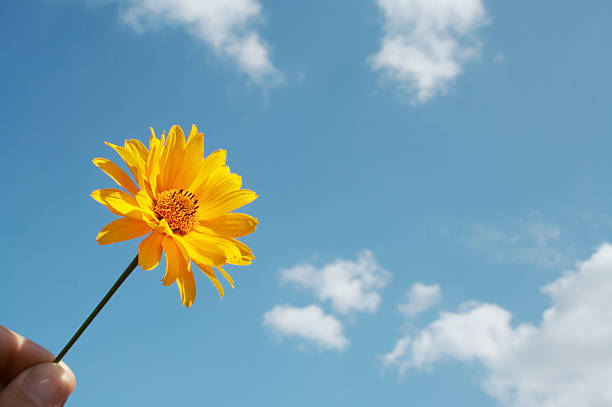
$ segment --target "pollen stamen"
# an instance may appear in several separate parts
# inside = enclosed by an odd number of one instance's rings
[[[198,207],[198,202],[194,195],[189,191],[181,189],[179,190],[174,189],[163,192],[153,201],[152,209],[158,220],[165,219],[170,228],[173,232],[182,236],[193,230],[198,221],[197,214]]]

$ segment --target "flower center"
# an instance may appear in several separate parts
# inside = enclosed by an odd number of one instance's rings
[[[172,189],[161,193],[153,202],[152,209],[158,220],[165,219],[169,226],[173,232],[182,236],[193,230],[198,220],[197,216],[198,202],[194,194],[188,191]]]

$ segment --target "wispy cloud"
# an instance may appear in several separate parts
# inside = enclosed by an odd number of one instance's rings
[[[439,285],[427,285],[420,283],[414,283],[406,294],[406,302],[398,304],[398,310],[407,317],[412,317],[430,308],[439,302],[442,297],[441,290]]]
[[[561,227],[546,221],[538,214],[534,213],[525,218],[514,219],[508,220],[499,225],[476,224],[471,226],[464,241],[469,248],[490,257],[493,262],[502,263],[529,265],[542,269],[570,266],[571,262],[572,248],[570,244],[563,239]]]
[[[330,315],[326,315],[322,309],[315,305],[311,305],[301,308],[293,307],[289,305],[277,305],[263,315],[263,324],[271,328],[282,337],[291,337],[298,338],[314,343],[320,347],[329,349],[342,350],[349,344],[349,340],[343,335],[343,327],[341,321]]]
[[[261,38],[253,26],[262,20],[262,6],[258,0],[234,0],[230,1],[218,0],[105,0],[105,2],[119,3],[121,19],[128,25],[139,32],[156,29],[163,25],[182,27],[195,38],[210,46],[215,53],[234,62],[237,67],[255,82],[259,84],[276,84],[282,81],[282,76],[270,60],[270,48]]]
[[[479,28],[488,22],[487,14],[481,0],[376,0],[384,15],[384,34],[380,50],[369,58],[374,69],[383,72],[387,79],[394,83],[401,89],[413,94],[413,103],[425,102],[440,93],[445,93],[449,83],[459,75],[465,62],[479,56],[481,46],[476,33]]]
[[[457,312],[446,312],[418,333],[400,338],[393,350],[382,358],[385,365],[397,367],[401,373],[409,369],[429,369],[435,364],[449,359],[480,362],[487,373],[482,385],[485,391],[504,405],[515,407],[583,407],[612,405],[612,353],[609,348],[612,340],[612,246],[606,243],[592,257],[544,288],[543,292],[550,296],[553,305],[544,312],[539,325],[523,324],[513,327],[510,312],[496,305],[476,302],[465,303]]]
[[[313,290],[316,296],[323,301],[331,301],[332,306],[335,311],[345,314],[355,311],[375,312],[378,308],[381,298],[380,291],[390,282],[391,274],[380,266],[371,251],[365,250],[358,254],[357,261],[352,261],[339,259],[324,266],[320,269],[308,263],[299,264],[289,269],[280,271],[282,280],[294,283],[302,287]]]

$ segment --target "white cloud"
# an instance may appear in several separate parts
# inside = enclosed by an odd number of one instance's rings
[[[395,346],[393,350],[389,353],[382,356],[383,363],[387,366],[399,365],[399,369],[402,374],[406,370],[407,366],[404,366],[404,362],[401,361],[409,350],[410,348],[411,340],[410,336],[405,336],[397,341]]]
[[[385,22],[381,49],[369,58],[374,69],[383,71],[388,79],[398,84],[401,89],[415,92],[413,102],[425,102],[439,93],[445,93],[449,83],[461,73],[462,66],[467,60],[478,57],[480,52],[480,44],[475,35],[476,30],[488,22],[488,18],[481,0],[377,0],[379,6],[383,11]]]
[[[493,362],[499,359],[503,353],[509,349],[513,341],[517,340],[516,332],[524,333],[529,330],[522,326],[515,331],[509,324],[511,317],[509,312],[493,304],[482,304],[471,302],[462,305],[462,312],[454,313],[441,313],[439,319],[432,323],[415,337],[407,336],[401,339],[392,352],[383,358],[388,365],[397,364],[401,373],[410,368],[423,368],[436,361],[452,358],[464,361],[475,360],[479,359],[485,362]]]
[[[383,357],[383,362],[390,366],[397,366],[399,370],[431,368],[435,363],[446,360],[477,361],[485,367],[484,390],[504,405],[515,407],[596,407],[612,405],[612,352],[610,346],[612,342],[612,245],[606,244],[599,248],[590,259],[577,265],[576,269],[543,288],[543,292],[550,296],[552,306],[544,312],[539,325],[523,324],[512,327],[510,312],[492,304],[468,303],[456,313],[442,313],[438,319],[416,334],[400,339],[392,352]]]
[[[234,0],[230,1],[218,0],[113,0],[120,4],[122,20],[139,32],[164,25],[184,27],[192,35],[210,46],[219,55],[230,58],[245,73],[254,81],[261,84],[275,84],[282,80],[281,75],[271,62],[269,48],[251,26],[261,20],[261,3],[257,0]]]
[[[502,226],[494,226],[481,224],[473,225],[468,232],[465,242],[469,248],[484,253],[497,263],[505,263],[531,265],[541,269],[547,269],[567,266],[571,264],[569,259],[572,253],[572,247],[563,239],[560,227],[542,219],[541,215],[534,213],[525,218],[508,220]]]
[[[263,315],[263,324],[273,329],[282,336],[287,337],[296,337],[308,341],[313,342],[322,348],[342,350],[349,344],[349,340],[342,334],[343,327],[341,322],[333,316],[325,314],[321,308],[315,305],[311,305],[303,308],[298,308],[287,305],[277,305]]]
[[[427,285],[420,283],[414,283],[406,294],[406,298],[407,302],[398,304],[398,310],[404,315],[409,317],[414,316],[428,309],[438,303],[441,298],[441,290],[439,285]]]
[[[373,313],[377,310],[381,299],[379,292],[387,285],[392,275],[378,264],[371,251],[365,250],[358,254],[357,262],[339,259],[319,269],[310,264],[300,264],[286,270],[281,270],[281,277],[284,281],[293,282],[305,288],[312,289],[320,300],[329,300],[336,311],[345,314],[354,311],[365,311]]]

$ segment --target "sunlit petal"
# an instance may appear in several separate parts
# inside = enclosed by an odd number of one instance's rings
[[[151,231],[150,227],[143,221],[127,217],[125,218],[120,218],[109,223],[97,234],[96,241],[101,245],[105,245],[137,238],[145,235]]]

